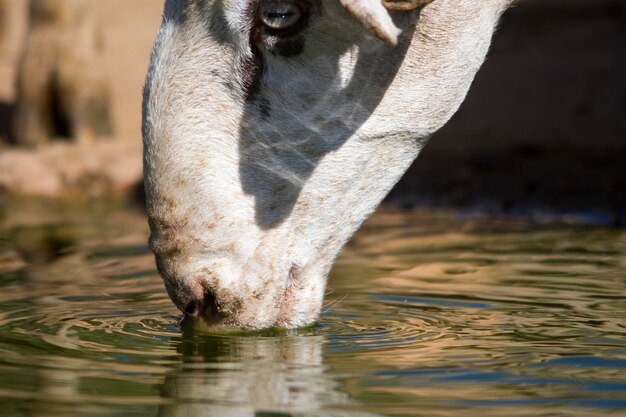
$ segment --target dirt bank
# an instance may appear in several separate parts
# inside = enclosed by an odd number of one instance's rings
[[[98,142],[91,147],[60,142],[37,151],[25,151],[12,149],[6,143],[12,132],[15,91],[15,75],[21,42],[23,41],[26,21],[26,0],[11,0],[8,9],[9,28],[5,52],[0,58],[0,193],[53,196],[82,193],[93,195],[126,192],[141,181],[141,140],[140,133],[141,111],[141,90],[147,67],[150,49],[160,23],[162,2],[153,0],[134,0],[130,2],[122,0],[92,1],[102,25],[105,50],[104,62],[106,72],[112,81],[112,112],[114,136]]]

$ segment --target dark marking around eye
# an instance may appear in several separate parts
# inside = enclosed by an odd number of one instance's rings
[[[260,48],[267,53],[286,58],[297,56],[304,51],[305,39],[305,30],[309,25],[312,16],[318,13],[319,5],[316,4],[316,0],[264,0],[257,9],[257,13],[255,17],[259,35],[258,39]]]
[[[260,30],[256,17],[259,10],[261,0],[252,0],[249,4],[246,14],[251,23],[251,27],[249,37],[249,42],[251,50],[251,56],[245,57],[240,64],[241,68],[241,83],[246,101],[250,101],[258,92],[260,88],[260,83],[264,70],[264,63],[262,54],[257,45],[260,37]]]
[[[270,112],[270,104],[268,99],[261,94],[261,85],[262,79],[265,69],[265,63],[263,54],[259,47],[261,33],[257,18],[260,1],[256,0],[250,3],[247,13],[251,23],[251,28],[249,38],[250,50],[251,54],[243,59],[239,64],[240,68],[241,86],[244,94],[244,98],[247,103],[258,103],[261,117],[265,119],[269,118]]]
[[[265,67],[265,54],[287,58],[294,57],[303,53],[305,46],[305,38],[297,34],[307,23],[311,8],[311,3],[307,0],[293,0],[298,3],[298,16],[292,16],[288,11],[265,11],[265,20],[297,17],[296,31],[288,33],[296,33],[295,36],[286,36],[287,32],[268,30],[268,26],[260,18],[262,7],[267,5],[266,0],[251,0],[246,13],[250,23],[249,41],[251,54],[240,62],[241,84],[246,102],[258,104],[261,117],[266,119],[270,117],[271,109],[271,103],[261,92],[261,85]]]
[[[259,92],[261,79],[264,72],[264,63],[262,55],[254,45],[252,51],[252,56],[244,58],[241,64],[241,84],[246,100],[249,100]]]

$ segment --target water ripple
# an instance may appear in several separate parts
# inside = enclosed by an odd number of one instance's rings
[[[178,326],[179,315],[168,299],[145,244],[147,232],[143,215],[116,211],[108,217],[71,213],[40,227],[13,225],[0,231],[0,415],[28,415],[185,416],[322,416],[429,415],[435,416],[564,415],[581,416],[626,411],[626,336],[626,233],[609,229],[531,228],[518,224],[458,222],[447,217],[406,218],[406,212],[381,213],[351,242],[331,275],[327,308],[317,327],[295,331],[273,331],[255,334],[203,335]]]

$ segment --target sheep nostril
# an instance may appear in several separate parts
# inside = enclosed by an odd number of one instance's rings
[[[188,303],[184,310],[184,314],[190,317],[197,317],[200,313],[200,306],[198,302],[196,301],[190,301],[192,302]]]
[[[217,300],[214,293],[210,291],[206,291],[204,296],[203,305],[206,313],[213,315],[217,314],[219,309],[218,305]]]
[[[202,300],[191,300],[186,306],[183,311],[186,317],[193,318],[199,318],[201,315],[205,318],[215,318],[218,314],[223,313],[222,309],[219,306],[215,294],[210,291],[205,291]]]

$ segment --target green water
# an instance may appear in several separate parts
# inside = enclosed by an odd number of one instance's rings
[[[482,416],[573,416],[626,415],[626,231],[576,226],[533,226],[511,221],[471,221],[434,213],[384,211],[374,216],[347,247],[333,271],[323,316],[316,327],[293,332],[232,336],[210,336],[183,332],[177,324],[179,315],[168,300],[146,246],[147,228],[141,212],[102,204],[69,205],[36,202],[5,205],[0,210],[0,416]]]

